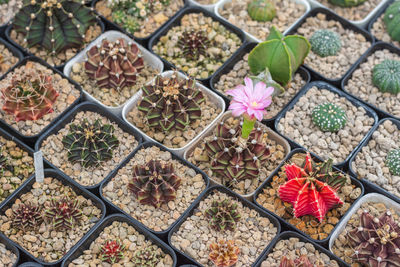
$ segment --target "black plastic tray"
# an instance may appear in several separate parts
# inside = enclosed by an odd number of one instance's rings
[[[17,63],[15,65],[22,61],[24,57],[23,53],[19,50],[4,39],[0,37],[0,43],[4,45],[13,55],[19,59]],[[2,79],[7,72],[2,75],[0,75],[0,79]]]
[[[62,173],[56,170],[49,169],[45,169],[44,172],[45,177],[50,177],[55,178],[60,181],[65,185],[71,187],[78,195],[82,195],[86,198],[91,199],[94,205],[101,210],[102,214],[97,223],[92,227],[94,228],[100,224],[101,220],[105,217],[106,209],[104,204],[99,198],[82,187],[77,183]],[[60,260],[54,262],[48,263],[36,258],[29,252],[24,248],[17,243],[10,240],[10,242],[14,245],[26,256],[42,265],[47,266],[58,266],[63,260],[65,258],[71,254],[75,247],[79,246],[79,245],[91,231],[90,229],[71,249],[71,250],[64,255]],[[2,214],[14,204],[14,200],[24,194],[31,190],[32,186],[35,182],[35,177],[34,175],[29,178],[28,183],[21,187],[13,193],[11,198],[7,202],[3,202],[0,206],[0,213]]]
[[[15,245],[6,237],[1,233],[0,234],[0,243],[4,244],[8,250],[12,251],[16,256],[16,260],[12,267],[17,267],[20,260],[20,255],[19,251]]]
[[[176,67],[171,63],[163,58],[159,55],[154,52],[152,48],[155,44],[159,42],[160,38],[168,33],[171,28],[176,26],[181,25],[181,18],[187,14],[194,13],[203,13],[205,17],[211,17],[213,20],[218,22],[228,30],[233,33],[237,35],[240,39],[242,43],[238,50],[234,52],[230,58],[235,57],[239,51],[242,46],[243,48],[246,44],[246,38],[245,34],[242,30],[235,26],[218,17],[214,14],[200,7],[189,6],[182,9],[174,18],[161,28],[161,30],[151,38],[148,45],[148,49],[153,53],[157,55],[163,62],[165,66],[169,69],[177,69],[186,75],[183,71]],[[208,86],[210,78],[213,76],[211,75],[204,79],[196,79],[199,81]],[[222,64],[219,69],[224,66]]]
[[[22,134],[11,126],[7,124],[4,120],[0,119],[0,127],[2,127],[12,134],[12,135],[17,137],[28,145],[33,146],[34,144],[41,135],[50,128],[51,128],[54,123],[64,117],[67,112],[68,112],[76,105],[82,100],[83,94],[81,87],[77,83],[71,79],[67,77],[61,72],[55,68],[52,67],[48,64],[42,60],[36,57],[26,57],[12,68],[7,71],[5,75],[7,75],[12,72],[17,68],[24,65],[29,61],[37,62],[38,63],[53,71],[55,75],[58,74],[63,78],[68,80],[68,82],[74,86],[76,90],[80,91],[80,96],[58,116],[53,120],[45,127],[44,127],[42,131],[37,134],[30,136],[26,136]]]
[[[168,242],[171,247],[180,255],[186,260],[200,266],[203,266],[194,259],[187,255],[182,252],[172,245],[171,240],[172,235],[177,231],[178,231],[180,227],[188,217],[192,215],[194,211],[198,208],[199,203],[203,200],[209,195],[213,194],[213,192],[218,191],[224,193],[240,202],[245,206],[250,208],[258,212],[262,216],[268,218],[273,225],[277,228],[277,235],[272,239],[270,243],[263,251],[253,264],[250,266],[255,267],[260,258],[263,253],[268,250],[278,237],[281,230],[281,226],[278,220],[269,212],[264,209],[262,209],[256,205],[249,201],[243,198],[232,191],[224,187],[220,186],[212,186],[203,194],[201,198],[196,200],[193,205],[191,209],[185,212],[184,216],[180,220],[171,230],[168,235]]]
[[[147,239],[152,241],[156,245],[160,247],[164,252],[172,257],[173,261],[173,267],[177,266],[177,258],[175,252],[166,244],[152,233],[142,228],[142,226],[135,221],[121,214],[114,214],[107,217],[99,224],[93,229],[90,232],[80,244],[74,249],[70,251],[72,251],[70,255],[68,255],[62,263],[61,267],[68,267],[69,263],[83,254],[84,250],[88,249],[93,241],[98,237],[105,227],[109,226],[115,221],[125,222],[132,226],[140,233],[144,235]]]
[[[47,137],[57,132],[64,127],[73,120],[78,112],[85,111],[89,111],[97,113],[109,119],[117,124],[121,129],[129,134],[134,136],[137,141],[139,146],[142,142],[142,138],[140,134],[136,130],[132,128],[125,122],[122,119],[111,113],[105,108],[93,103],[88,102],[81,103],[66,114],[63,118],[57,122],[40,137],[37,141],[35,145],[35,151],[39,151],[42,143]],[[90,186],[81,186],[84,188],[89,190],[93,192],[97,192],[96,190],[102,182],[99,182],[98,184]],[[49,161],[49,165],[53,168],[58,170],[62,172],[62,171],[54,165]],[[113,172],[112,170],[105,178],[106,180]],[[46,157],[46,155],[43,156]]]
[[[355,25],[328,9],[324,8],[316,8],[311,10],[308,14],[295,24],[291,31],[286,35],[296,34],[297,31],[306,20],[310,17],[315,17],[319,13],[325,14],[328,21],[329,20],[334,20],[339,22],[345,28],[353,30],[353,31],[361,34],[365,37],[367,41],[371,42],[371,46],[374,42],[374,39],[369,32]],[[347,71],[341,78],[335,79],[331,79],[326,77],[317,71],[305,64],[304,65],[310,72],[314,80],[321,80],[326,81],[336,86],[340,86],[341,81],[346,74],[350,72],[355,66],[354,65],[359,61],[356,61]]]
[[[20,267],[40,267],[44,266],[40,264],[35,262],[27,262],[23,263],[17,266]]]
[[[279,166],[259,188],[255,192],[253,200],[256,205],[265,210],[267,210],[256,201],[258,196],[266,186],[271,184],[273,177],[278,174],[282,167],[291,159],[294,154],[300,153],[304,153],[308,152],[306,149],[300,148],[291,151],[285,158]],[[327,245],[332,234],[335,230],[339,224],[339,221],[334,228],[328,236],[328,237],[322,240],[317,240],[312,238],[292,225],[288,222],[271,211],[268,211],[276,216],[282,225],[288,226],[286,227],[291,230],[299,233],[306,236],[314,242],[322,246],[326,246]],[[352,184],[357,187],[361,188],[361,194],[357,199],[353,201],[353,204],[364,195],[364,187],[360,181],[349,174]],[[322,162],[322,159],[310,152],[312,158],[318,162]],[[343,171],[335,167],[332,167],[337,171],[344,173]],[[338,220],[346,216],[350,209],[350,207],[343,216]]]
[[[380,40],[372,34],[371,30],[373,25],[381,15],[385,12],[389,5],[390,5],[396,0],[389,0],[388,2],[383,5],[377,13],[373,16],[368,24],[368,26],[367,28],[369,33],[373,36],[376,41],[382,41]]]
[[[357,107],[362,107],[365,109],[368,116],[373,118],[375,122],[372,126],[372,129],[378,122],[378,117],[374,110],[369,107],[361,102],[350,95],[344,92],[325,82],[320,81],[316,81],[308,84],[299,92],[289,105],[288,104],[285,108],[275,120],[275,128],[278,133],[286,138],[289,142],[292,148],[303,148],[301,145],[285,136],[279,131],[277,127],[280,121],[286,114],[289,110],[293,109],[296,104],[300,98],[308,92],[311,88],[315,86],[319,89],[325,89],[330,91],[340,96],[340,97],[344,97],[354,105]],[[347,157],[344,161],[334,165],[339,168],[344,167],[354,153],[360,145],[367,137],[368,133],[366,135]]]

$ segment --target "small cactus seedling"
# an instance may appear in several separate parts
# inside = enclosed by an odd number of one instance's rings
[[[106,262],[110,264],[118,263],[119,261],[123,259],[125,250],[126,250],[124,245],[118,240],[108,240],[102,245],[101,250],[100,260],[103,262]]]
[[[82,167],[98,166],[111,159],[113,150],[119,146],[119,140],[113,135],[114,131],[113,125],[109,124],[102,125],[101,121],[98,119],[92,124],[85,119],[81,125],[71,124],[69,134],[63,138],[62,142],[64,146],[68,151],[68,160],[73,163],[79,162]]]
[[[363,3],[368,0],[329,0],[330,3],[337,6],[346,7],[352,7],[357,6],[363,4]]]
[[[312,119],[315,125],[317,125],[322,131],[337,132],[345,126],[347,121],[347,117],[345,111],[339,106],[332,103],[324,103],[315,107],[312,112]]]
[[[45,212],[45,216],[52,224],[54,229],[59,230],[69,230],[74,228],[77,223],[81,220],[83,214],[80,208],[80,204],[78,200],[73,201],[67,197],[64,197],[58,200],[53,198],[50,202],[50,204],[46,207]]]
[[[208,37],[206,32],[201,30],[188,30],[183,33],[178,42],[178,44],[180,47],[182,51],[183,56],[188,59],[195,60],[199,59],[200,55],[206,56],[205,55],[207,54],[207,50],[210,46],[210,41]]]
[[[87,57],[87,61],[85,63],[85,69],[86,73],[90,78],[94,79],[100,88],[115,89],[119,91],[125,87],[134,85],[136,82],[137,76],[144,67],[144,62],[137,45],[132,42],[127,42],[121,38],[113,42],[103,39],[101,45],[94,46],[86,53]]]
[[[374,66],[373,71],[373,77],[372,75],[373,84],[382,92],[388,92],[392,94],[398,94],[400,91],[400,61],[396,60],[391,60],[387,59],[381,63]]]
[[[390,173],[393,175],[400,176],[400,149],[394,149],[396,150],[391,150],[388,154],[386,158],[386,165],[389,169]]]
[[[228,230],[233,231],[236,227],[236,222],[240,221],[241,216],[237,210],[237,204],[233,203],[230,200],[226,199],[222,201],[213,201],[212,206],[205,211],[205,216],[210,220],[209,224],[212,229],[219,231],[223,231]]]
[[[315,264],[317,265],[312,264],[307,256],[308,255],[303,255],[293,260],[292,260],[284,256],[281,259],[279,267],[323,267],[320,265]]]
[[[386,29],[390,36],[392,40],[396,41],[400,41],[400,26],[399,28],[400,20],[400,1],[398,0],[396,1],[395,1],[387,8],[385,12],[384,19],[383,19],[386,26]]]
[[[160,248],[159,248],[155,245],[151,245],[140,249],[136,251],[132,259],[132,263],[134,263],[134,266],[139,267],[154,267],[158,265],[158,264],[162,259],[162,253]]]
[[[228,267],[232,266],[236,264],[239,258],[239,254],[240,252],[239,248],[235,245],[235,241],[231,240],[225,241],[226,240],[221,240],[216,243],[212,243],[209,248],[210,250],[209,259],[213,262],[216,267]]]
[[[271,21],[276,15],[276,8],[274,2],[271,0],[252,0],[252,1],[248,3],[247,10],[248,14],[253,20],[262,22]]]
[[[322,30],[317,30],[311,37],[309,41],[311,45],[311,49],[313,52],[321,57],[333,56],[337,55],[340,50],[342,46],[341,42],[340,37],[337,33],[329,30],[324,29]]]
[[[34,206],[28,203],[29,204],[20,204],[16,210],[13,210],[13,215],[14,217],[12,223],[13,227],[14,227],[20,230],[24,231],[28,229],[34,229],[40,225],[43,221],[43,219],[40,208],[36,206]]]
[[[151,160],[145,165],[135,165],[133,168],[133,177],[132,182],[127,186],[141,204],[151,205],[158,208],[163,204],[173,200],[176,198],[176,191],[179,187],[181,183],[181,179],[174,173],[174,168],[172,163],[166,163],[159,161]]]

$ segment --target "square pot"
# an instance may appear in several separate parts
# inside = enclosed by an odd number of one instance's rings
[[[0,44],[2,44],[13,56],[17,58],[17,61],[11,65],[11,67],[3,73],[1,74],[0,72],[0,79],[2,79],[9,70],[16,64],[17,64],[22,61],[23,57],[24,57],[21,51],[20,51],[5,40],[4,39],[0,37]]]
[[[190,7],[191,6],[197,6],[202,8],[208,11],[213,13],[215,9],[216,5],[222,1],[223,0],[217,0],[214,4],[210,4],[204,5],[206,4],[200,4],[198,1],[194,0],[187,0],[187,1]]]

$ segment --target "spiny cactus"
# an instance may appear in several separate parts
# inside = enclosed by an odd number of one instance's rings
[[[387,211],[378,218],[371,215],[368,211],[364,211],[360,216],[360,226],[349,231],[346,236],[348,242],[354,253],[350,256],[353,260],[366,266],[374,267],[389,266],[391,267],[400,266],[400,228],[398,224],[394,219],[390,211]]]
[[[200,105],[205,101],[205,99],[201,91],[196,86],[195,80],[191,79],[179,79],[177,71],[170,77],[157,76],[153,83],[142,88],[143,92],[142,101],[138,104],[138,109],[145,113],[145,117],[149,127],[159,131],[168,132],[176,129],[183,131],[192,123],[196,120],[201,118],[201,109]]]
[[[113,150],[119,146],[119,141],[114,134],[114,128],[112,124],[102,124],[99,118],[92,124],[85,119],[81,125],[71,124],[68,135],[63,138],[62,142],[64,146],[68,151],[68,160],[73,163],[78,163],[85,168],[93,166],[97,166],[111,159]]]
[[[234,231],[236,227],[236,223],[240,220],[241,216],[237,210],[237,204],[233,203],[230,200],[226,199],[222,201],[213,201],[212,206],[205,211],[205,216],[210,219],[209,224],[212,229],[219,231],[223,231],[227,230]]]
[[[126,250],[124,245],[118,240],[108,240],[102,245],[101,250],[100,261],[105,262],[112,264],[117,263],[121,260],[123,259],[125,250]]]
[[[94,79],[99,87],[109,89],[113,88],[119,91],[125,87],[134,85],[136,82],[137,76],[144,67],[144,62],[137,45],[132,42],[126,43],[125,39],[120,38],[113,43],[103,38],[101,45],[94,46],[86,53],[87,59],[84,66],[86,73],[90,78]]]
[[[14,75],[11,80],[11,84],[7,87],[2,88],[1,93],[2,91],[3,104],[2,109],[8,113],[14,115],[16,121],[37,120],[49,113],[53,112],[53,106],[59,94],[54,88],[51,76],[42,75],[38,73],[31,73],[23,75]]]
[[[212,243],[209,248],[211,252],[209,254],[209,259],[213,262],[216,267],[229,267],[234,265],[238,261],[240,252],[239,248],[235,245],[235,241],[231,240],[225,241],[226,240],[221,240],[216,243]]]
[[[346,181],[346,177],[339,172],[332,170],[332,159],[317,164],[313,162],[309,153],[307,153],[303,166],[298,166],[295,164],[286,164],[284,168],[286,175],[288,181],[279,187],[279,196],[282,201],[288,202],[293,205],[294,216],[297,218],[306,215],[311,215],[317,218],[320,222],[324,220],[325,214],[331,209],[343,204],[343,202],[337,194],[337,190],[343,186]]]
[[[294,261],[290,259],[285,256],[282,257],[280,263],[279,267],[322,267],[321,265],[317,264],[312,264],[307,256],[308,255],[302,255],[294,260]]]
[[[337,6],[346,7],[352,7],[357,6],[363,4],[363,3],[368,0],[329,0],[330,3]]]
[[[53,54],[55,54],[70,48],[80,47],[83,45],[86,31],[97,22],[96,17],[92,10],[86,7],[84,1],[80,2],[76,0],[24,0],[22,6],[19,11],[15,16],[12,23],[13,28],[16,32],[24,35],[24,40],[30,47],[39,45]]]
[[[201,30],[187,30],[189,31],[185,31],[179,39],[178,44],[179,45],[182,52],[183,57],[188,58],[194,60],[199,59],[200,55],[206,55],[206,52],[210,45],[210,41],[207,35],[207,33]]]
[[[162,259],[162,254],[163,256],[161,249],[159,248],[155,245],[151,245],[140,249],[136,251],[132,259],[132,263],[134,263],[134,266],[139,267],[155,267]]]
[[[158,208],[163,204],[173,200],[176,198],[176,191],[181,184],[181,180],[174,172],[174,168],[172,163],[165,163],[157,160],[151,160],[145,165],[135,165],[133,168],[133,178],[128,187],[141,204],[153,205],[154,207]]]
[[[312,112],[312,119],[315,125],[317,125],[322,131],[337,132],[345,126],[347,121],[347,117],[345,111],[339,106],[332,103],[324,103],[315,107]]]
[[[72,200],[67,197],[63,197],[58,200],[54,198],[50,201],[49,205],[45,208],[45,217],[51,222],[54,229],[59,230],[68,230],[73,229],[78,222],[79,222],[83,215],[80,209],[80,204],[78,200]]]
[[[13,210],[13,217],[14,215],[12,222],[13,227],[14,227],[20,230],[24,231],[28,229],[34,229],[38,227],[43,221],[43,216],[42,218],[41,210],[38,206],[34,206],[29,203],[25,204],[20,204],[16,210]]]
[[[253,20],[263,22],[270,21],[274,20],[273,19],[276,15],[276,8],[274,2],[271,0],[252,0],[252,1],[248,3],[247,10],[248,14]]]
[[[342,46],[339,34],[330,30],[322,29],[323,30],[318,30],[314,32],[309,41],[311,45],[311,49],[313,52],[321,57],[333,56],[337,55],[340,50]]]
[[[400,20],[400,1],[398,0],[396,1],[395,1],[386,9],[385,14],[383,20],[386,26],[386,29],[390,36],[392,40],[396,41],[400,41],[400,26],[399,28]]]
[[[373,84],[382,92],[388,92],[392,94],[398,94],[400,91],[400,61],[396,60],[391,60],[387,59],[381,63],[374,66],[373,71],[373,77],[372,75]]]
[[[389,169],[390,173],[393,175],[400,176],[400,149],[394,149],[389,152],[386,158],[386,165]]]

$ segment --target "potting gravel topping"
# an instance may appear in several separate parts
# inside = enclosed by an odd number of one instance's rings
[[[346,124],[347,120],[346,114],[341,107],[331,103],[325,103],[319,105],[313,109],[312,113],[312,117],[313,123],[319,127],[322,131],[327,132],[327,131],[332,132],[336,132],[343,128]]]
[[[332,158],[335,165],[336,164],[343,162],[364,137],[371,128],[374,123],[374,118],[367,115],[366,110],[362,107],[357,107],[344,97],[341,97],[335,93],[325,89],[320,89],[314,86],[307,91],[298,101],[293,108],[286,113],[277,126],[277,130],[289,138],[323,158]],[[321,131],[319,127],[312,122],[312,112],[319,104],[328,102],[336,105],[346,112],[347,122],[343,128],[337,132],[327,132]],[[300,121],[295,118],[302,118]]]
[[[2,76],[4,74],[13,66],[18,62],[19,58],[13,55],[12,53],[4,44],[0,43],[0,76]]]
[[[398,25],[400,21],[400,1],[396,0],[386,9],[385,14],[383,20],[385,24],[387,32],[388,32],[392,40],[396,41],[400,41],[400,31]]]
[[[323,0],[317,0],[319,3],[332,10],[340,16],[348,20],[359,21],[363,20],[380,4],[381,0]]]
[[[234,241],[232,240],[224,241],[226,240],[219,240],[218,242],[214,243],[211,244],[209,248],[211,252],[210,251],[209,257],[216,267],[228,267],[232,266],[236,264],[238,260],[240,252],[240,249],[236,246]]]
[[[373,84],[383,93],[388,92],[392,94],[398,94],[400,91],[400,60],[384,60],[383,62],[374,66],[373,71],[372,80],[373,78]]]
[[[2,25],[8,23],[18,11],[23,2],[22,0],[1,0],[0,3],[0,25]]]
[[[312,51],[321,57],[334,56],[338,54],[342,46],[340,38],[340,36],[336,33],[332,31],[328,30],[319,30],[315,32],[314,33],[309,40],[310,42]]]
[[[222,64],[230,58],[237,49],[241,46],[242,42],[239,36],[229,30],[218,21],[214,21],[212,17],[208,17],[201,13],[190,13],[183,16],[180,21],[180,25],[170,28],[166,35],[162,36],[153,47],[154,52],[191,76],[200,79],[205,79],[212,75]],[[185,38],[186,32],[190,33],[194,30],[204,32],[208,45],[203,41],[198,43],[199,36],[194,35],[190,38]],[[205,56],[197,52],[205,48]],[[193,46],[181,45],[190,41]],[[189,55],[198,55],[198,57],[186,56]],[[194,43],[191,38],[196,38]]]
[[[17,260],[17,256],[10,250],[8,250],[4,244],[0,243],[0,261],[4,267],[11,267],[15,265]]]

